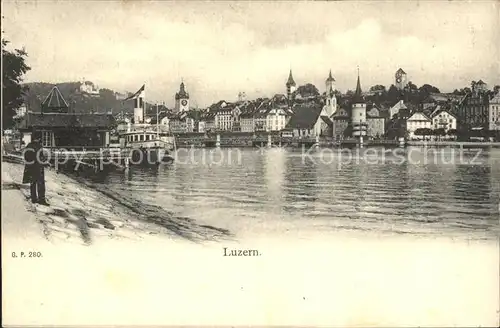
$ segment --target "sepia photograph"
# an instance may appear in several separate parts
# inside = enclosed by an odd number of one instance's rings
[[[500,319],[500,1],[294,1],[2,0],[2,154],[1,169],[2,327],[187,326],[434,327],[499,327]]]

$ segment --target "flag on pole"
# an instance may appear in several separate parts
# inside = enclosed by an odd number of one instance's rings
[[[140,98],[144,98],[145,96],[145,83],[136,93],[131,96],[127,97],[125,100],[135,99]]]

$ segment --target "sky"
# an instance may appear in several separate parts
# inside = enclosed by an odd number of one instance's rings
[[[408,79],[418,86],[428,82],[445,92],[471,85],[469,81],[482,79],[491,87],[500,82],[500,1],[453,2],[443,1],[372,1],[327,2],[273,1],[238,2],[158,1],[11,1],[2,1],[2,36],[11,42],[12,47],[25,48],[29,55],[28,63],[31,68],[24,81],[57,83],[85,79],[112,90],[133,92],[146,83],[146,101],[164,102],[169,106],[174,105],[174,96],[182,79],[191,97],[191,106],[205,107],[219,100],[235,101],[239,92],[245,92],[248,99],[285,93],[285,85],[290,68],[297,84],[314,83],[323,93],[330,68],[339,90],[355,89],[358,66],[363,90],[378,83],[389,86],[394,82],[394,73],[400,66],[408,75]]]

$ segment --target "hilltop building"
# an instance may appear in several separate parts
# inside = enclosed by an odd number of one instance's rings
[[[84,77],[80,82],[80,86],[79,89],[82,94],[84,94],[92,96],[99,96],[99,89],[97,85],[94,85],[94,83],[90,81],[86,81]]]
[[[238,102],[245,102],[246,100],[246,93],[244,92],[239,92],[238,95]]]
[[[175,104],[174,111],[177,112],[181,112],[188,111],[189,109],[189,94],[186,92],[184,83],[182,81],[180,85],[180,90],[175,95]]]
[[[407,80],[407,75],[405,71],[402,69],[400,68],[396,71],[395,76],[395,85],[399,90],[403,90],[407,85],[408,81]]]

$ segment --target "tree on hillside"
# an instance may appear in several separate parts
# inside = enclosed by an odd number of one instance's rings
[[[7,50],[6,47],[8,45],[9,41],[2,39],[2,60],[3,64],[2,79],[3,83],[2,122],[2,129],[11,128],[14,122],[15,110],[19,108],[23,103],[23,96],[28,89],[25,87],[21,86],[24,74],[30,70],[30,67],[26,65],[25,61],[27,54],[24,49],[16,49],[12,51]]]
[[[387,99],[392,105],[394,104],[403,98],[402,95],[401,91],[395,86],[393,85],[391,85],[387,93]]]
[[[429,95],[431,93],[440,93],[440,90],[436,87],[429,84],[424,84],[418,89],[421,94]],[[454,91],[459,91],[457,90],[456,90]]]
[[[385,93],[386,91],[386,87],[383,85],[375,85],[371,87],[370,87],[369,91],[372,92]]]
[[[500,91],[500,85],[495,85],[493,89],[493,93],[496,94],[498,94]]]
[[[417,92],[418,91],[418,87],[411,81],[409,81],[407,85],[407,88],[406,89],[411,93]]]
[[[317,87],[310,83],[307,83],[307,84],[300,86],[297,88],[296,92],[302,96],[303,98],[316,96],[320,95],[319,91]]]

